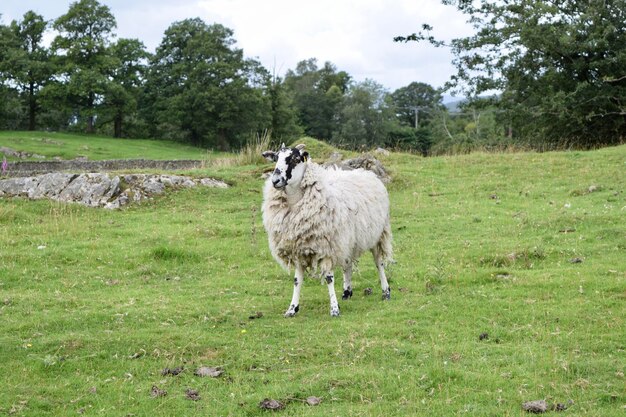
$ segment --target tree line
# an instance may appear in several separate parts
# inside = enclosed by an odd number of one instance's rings
[[[436,47],[445,47],[451,50],[457,72],[448,83],[447,88],[461,90],[476,103],[488,106],[497,111],[497,120],[504,125],[508,125],[510,134],[537,146],[547,145],[585,148],[623,143],[626,137],[626,0],[562,0],[534,1],[518,0],[496,1],[441,0],[466,15],[474,30],[473,35],[457,38],[447,43],[431,35],[434,28],[426,23],[420,32],[396,37],[396,41],[428,42]],[[487,100],[480,96],[498,90],[498,95]]]
[[[599,95],[587,73],[569,80],[566,68],[581,72],[585,61],[598,62],[590,54],[576,58],[574,46],[570,46],[571,58],[556,68],[542,67],[529,57],[520,58],[533,42],[546,47],[548,35],[532,36],[532,42],[510,51],[510,43],[496,41],[496,33],[504,37],[502,26],[486,19],[481,22],[494,33],[482,30],[483,37],[457,39],[451,44],[459,74],[452,79],[451,87],[464,82],[473,88],[459,112],[450,113],[442,103],[442,91],[422,82],[415,82],[391,92],[372,79],[359,82],[330,62],[320,64],[314,57],[300,62],[280,78],[235,46],[234,32],[225,26],[191,18],[170,24],[155,52],[150,53],[139,39],[115,38],[116,20],[108,7],[95,0],[81,0],[71,4],[65,14],[50,22],[32,11],[0,28],[0,128],[83,132],[125,137],[145,137],[175,140],[204,147],[227,150],[240,148],[258,132],[271,131],[273,139],[286,142],[305,134],[338,145],[359,149],[380,146],[411,150],[427,154],[470,151],[477,148],[504,147],[521,142],[533,144],[559,144],[574,139],[580,146],[620,142],[624,132],[624,116],[620,99],[626,76],[613,75],[596,82],[613,88]],[[479,26],[478,14],[495,13],[494,9],[474,9],[470,2],[458,1],[457,7],[472,16]],[[444,44],[420,32],[397,40],[427,40],[439,47]],[[480,53],[480,47],[505,48],[509,55],[492,56]],[[53,29],[57,34],[49,46],[43,45],[44,34]],[[498,88],[502,93],[485,99],[480,93]],[[511,25],[512,10],[497,16]],[[553,86],[560,81],[575,92],[569,93]],[[613,103],[611,107],[597,108],[603,100]],[[513,64],[502,66],[503,57],[509,57]],[[544,53],[541,64],[551,63]],[[558,32],[549,39],[557,43]],[[512,0],[505,5],[526,3]],[[615,25],[620,16],[611,16]]]

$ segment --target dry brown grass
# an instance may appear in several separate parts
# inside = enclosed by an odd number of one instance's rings
[[[265,159],[261,156],[262,152],[268,150],[270,147],[271,135],[271,131],[265,130],[262,134],[258,134],[251,140],[240,150],[235,159],[236,165],[254,165],[262,163],[265,163]]]

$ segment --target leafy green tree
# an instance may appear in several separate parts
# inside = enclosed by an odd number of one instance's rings
[[[0,71],[0,96],[3,100],[0,100],[0,128],[4,129],[8,129],[10,124],[15,120],[14,109],[20,109],[18,118],[21,117],[21,110],[19,100],[16,89],[8,84],[8,78],[4,71]],[[14,45],[14,39],[7,25],[0,24],[0,66],[7,60],[8,52]]]
[[[626,136],[626,21],[626,4],[625,0],[609,1],[591,0],[528,1],[524,0],[490,1],[445,0],[444,4],[449,4],[468,16],[475,29],[474,35],[453,40],[447,45],[429,35],[431,27],[424,24],[422,32],[404,37],[397,37],[396,41],[427,41],[437,46],[450,46],[457,72],[448,86],[465,91],[471,98],[494,90],[502,92],[498,107],[506,112],[502,118],[505,124],[511,124],[515,136],[530,141],[542,140],[554,144],[567,144],[586,147],[622,142]]]
[[[110,39],[114,36],[113,31],[116,27],[116,21],[108,6],[101,4],[95,0],[81,0],[71,4],[68,12],[55,20],[53,26],[59,33],[52,43],[52,49],[58,58],[60,69],[58,76],[63,82],[54,90],[82,117],[86,117],[86,133],[93,133],[95,129],[95,124],[98,106],[102,104],[104,95],[109,87],[110,80],[108,75],[115,64],[109,53]]]
[[[487,151],[493,150],[500,151],[514,144],[503,129],[501,122],[497,120],[500,113],[497,108],[486,103],[467,102],[460,105],[457,112],[449,113],[443,110],[437,113],[429,126],[432,133],[433,143],[429,150],[429,155],[454,154],[462,154],[478,150]]]
[[[15,87],[17,93],[22,97],[28,112],[28,130],[34,130],[36,126],[36,118],[40,109],[39,94],[42,88],[48,83],[51,78],[53,70],[50,61],[49,51],[42,44],[42,39],[47,27],[47,23],[42,16],[28,10],[21,21],[12,21],[8,27],[4,27],[0,32],[0,47],[3,51],[0,55],[0,77],[11,85]]]
[[[368,79],[363,82],[353,84],[345,96],[339,118],[339,129],[334,136],[334,141],[349,145],[356,148],[388,145],[389,133],[397,125],[396,116],[387,91],[377,82]]]
[[[136,39],[125,39],[121,38],[108,49],[114,62],[109,75],[110,81],[107,85],[107,89],[104,95],[104,114],[108,113],[113,122],[113,137],[123,137],[125,122],[137,121],[138,103],[147,70],[147,61],[150,56],[142,42]]]
[[[267,72],[256,60],[244,59],[242,50],[234,47],[233,31],[219,24],[208,25],[198,18],[173,23],[166,31],[163,39],[152,60],[147,82],[145,115],[154,136],[188,141],[194,144],[222,148],[239,147],[255,132],[268,128],[271,122],[270,100],[264,92],[263,86],[267,79]]]
[[[304,128],[306,134],[317,138],[330,140],[334,132],[338,130],[337,120],[341,108],[343,96],[349,88],[351,77],[344,71],[338,71],[332,63],[326,62],[322,68],[318,68],[317,59],[311,59],[299,62],[294,70],[289,70],[285,77],[285,84],[293,98],[293,102],[297,110],[300,125]]]
[[[270,98],[272,123],[271,123],[272,137],[281,142],[290,142],[297,137],[302,135],[303,130],[298,124],[296,109],[293,103],[293,98],[289,95],[284,83],[279,77],[275,77],[267,81],[267,90]]]
[[[401,124],[414,127],[416,128],[420,126],[428,125],[436,112],[442,108],[442,93],[428,84],[419,82],[413,82],[406,86],[395,90],[391,95],[391,99]]]

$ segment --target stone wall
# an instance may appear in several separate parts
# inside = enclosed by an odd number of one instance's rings
[[[47,161],[27,161],[9,162],[4,176],[13,177],[21,177],[56,172],[70,171],[75,172],[95,172],[118,171],[136,169],[179,170],[202,168],[204,161],[198,160],[147,160],[143,159],[125,160],[105,160],[97,161],[77,159],[73,160]]]

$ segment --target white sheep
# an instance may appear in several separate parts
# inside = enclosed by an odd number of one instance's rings
[[[284,316],[291,317],[298,313],[300,292],[306,270],[320,271],[326,281],[330,298],[330,316],[339,316],[339,307],[334,288],[334,268],[340,266],[343,270],[343,300],[352,297],[351,277],[353,264],[366,249],[372,252],[379,276],[384,300],[390,299],[390,289],[385,273],[384,266],[392,257],[392,240],[389,211],[389,200],[386,188],[374,173],[361,169],[346,171],[334,168],[324,168],[310,160],[307,152],[302,150],[305,145],[298,145],[294,148],[286,148],[284,143],[280,150],[263,152],[264,157],[277,163],[275,169],[265,184],[262,209],[264,226],[268,234],[270,250],[274,258],[286,269],[295,268],[294,288],[292,300]]]

